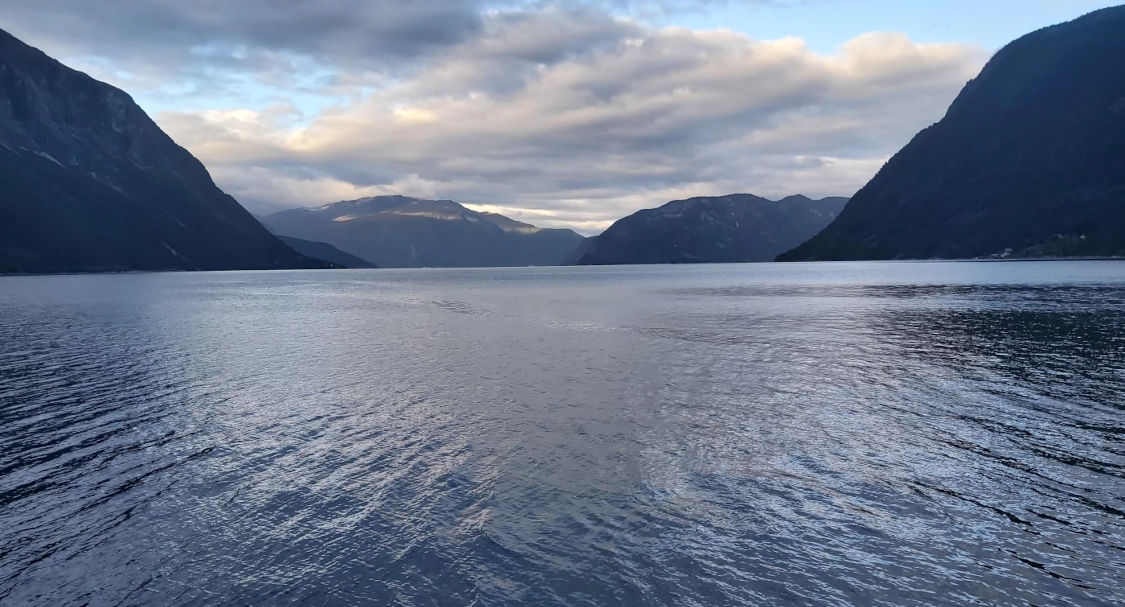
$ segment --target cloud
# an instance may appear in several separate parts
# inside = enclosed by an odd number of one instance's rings
[[[5,3],[4,21],[54,39],[69,41],[74,48],[120,59],[136,58],[132,51],[140,46],[155,53],[165,48],[181,54],[190,50],[204,53],[210,49],[230,52],[212,52],[213,59],[224,56],[235,62],[260,52],[296,53],[326,60],[361,63],[368,60],[376,64],[389,59],[419,56],[458,43],[475,35],[482,26],[481,2],[470,0],[447,0],[440,2],[419,2],[412,0],[239,0],[235,3],[228,0],[118,0],[108,3],[73,0],[17,0]]]
[[[158,123],[209,166],[218,183],[254,210],[323,203],[338,199],[390,192],[456,199],[541,225],[575,227],[591,233],[622,215],[675,198],[742,191],[766,195],[850,195],[920,128],[937,120],[962,85],[975,74],[986,57],[979,48],[961,44],[923,44],[894,33],[866,33],[829,54],[814,53],[801,39],[755,40],[735,31],[655,27],[597,4],[526,3],[488,6],[475,2],[433,3],[385,0],[364,3],[296,2],[182,3],[124,0],[116,5],[121,23],[109,25],[85,2],[64,21],[85,21],[87,51],[102,48],[97,40],[123,34],[145,24],[156,29],[101,56],[112,67],[143,60],[162,66],[161,51],[184,45],[193,49],[172,82],[194,82],[212,107],[168,109],[157,114]],[[239,97],[206,90],[212,82],[217,89],[254,91],[255,103],[238,103]],[[662,6],[652,2],[631,4],[633,13]]]

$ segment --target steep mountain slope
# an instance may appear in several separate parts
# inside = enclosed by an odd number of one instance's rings
[[[68,272],[72,271],[270,269],[326,266],[294,252],[267,231],[233,199],[217,188],[202,165],[161,131],[126,93],[67,67],[0,30],[0,272]]]
[[[281,235],[277,235],[280,240],[295,251],[307,257],[327,262],[345,268],[356,269],[377,267],[376,265],[361,258],[341,250],[328,243],[307,240]]]
[[[587,241],[576,262],[580,265],[770,261],[779,254],[815,234],[835,218],[848,199],[830,198],[815,201],[803,196],[791,196],[777,202],[747,194],[735,194],[721,197],[702,197],[670,202],[656,209],[645,209],[616,222],[603,233]]]
[[[449,200],[426,200],[400,196],[381,196],[331,204],[317,208],[286,210],[264,217],[262,222],[277,234],[330,243],[343,250],[349,251],[382,267],[448,267],[558,265],[564,263],[584,239],[571,230],[544,229],[518,222],[497,214],[475,212]]]
[[[1114,7],[1029,34],[1004,47],[963,90],[940,122],[922,131],[853,198],[835,222],[811,240],[778,258],[784,260],[924,258],[959,258],[993,256],[1125,255],[1125,7]]]

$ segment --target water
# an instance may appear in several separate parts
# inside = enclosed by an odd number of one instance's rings
[[[1110,604],[1125,602],[1125,266],[1112,262],[915,263],[172,274],[0,278],[0,605],[401,605]]]

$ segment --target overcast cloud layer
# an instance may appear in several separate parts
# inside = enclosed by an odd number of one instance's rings
[[[814,53],[800,38],[763,41],[727,30],[700,31],[648,24],[643,15],[666,10],[660,3],[585,4],[381,1],[376,2],[244,0],[148,1],[18,0],[0,15],[0,26],[49,53],[133,93],[173,137],[205,162],[218,183],[252,210],[314,205],[381,192],[452,198],[545,226],[567,226],[591,234],[631,211],[687,196],[747,192],[763,195],[851,195],[919,129],[939,119],[961,86],[978,71],[986,57],[980,48],[959,44],[919,44],[898,33],[870,33],[851,40],[831,55]]]

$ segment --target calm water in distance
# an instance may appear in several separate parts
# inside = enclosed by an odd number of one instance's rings
[[[1120,604],[1125,601],[1125,262],[1078,261],[1022,263],[859,263],[560,268],[199,273],[0,278],[0,605],[801,605]]]

